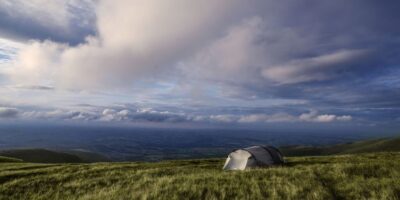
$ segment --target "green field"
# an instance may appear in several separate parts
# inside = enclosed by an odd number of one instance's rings
[[[16,162],[12,163],[0,163],[0,199],[124,199],[264,199],[268,198],[273,199],[400,199],[400,153],[393,153],[387,152],[350,155],[311,157],[295,157],[287,158],[288,163],[284,166],[242,171],[221,171],[224,159],[168,161],[153,163],[104,163],[82,164],[37,164]]]

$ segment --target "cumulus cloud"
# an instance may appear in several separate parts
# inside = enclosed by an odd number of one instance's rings
[[[278,113],[270,115],[262,114],[254,114],[241,116],[238,122],[244,123],[248,123],[267,122],[291,122],[296,121],[297,118],[295,116],[285,113]]]
[[[0,118],[14,118],[18,116],[20,112],[19,110],[15,108],[5,107],[0,107]]]
[[[212,115],[208,117],[203,117],[203,121],[205,119],[207,119],[212,122],[220,122],[229,123],[236,122],[238,120],[238,116],[232,115],[225,115],[227,114],[223,115],[222,114],[220,115]]]
[[[41,111],[26,111],[22,113],[22,117],[29,120],[72,120],[85,121],[89,121],[98,120],[99,118],[99,114],[93,111],[81,111],[73,110],[55,109],[57,110]]]
[[[127,120],[129,116],[130,112],[130,111],[125,109],[120,111],[115,111],[117,110],[107,108],[103,110],[102,115],[100,118],[100,120],[105,121],[120,121]]]
[[[348,115],[339,116],[331,114],[319,114],[318,111],[314,110],[313,110],[308,113],[304,113],[299,116],[299,118],[301,121],[312,122],[319,122],[323,123],[337,121],[348,121],[352,120],[352,117]]]
[[[191,59],[183,69],[187,74],[188,76],[196,78],[204,78],[221,81],[248,82],[255,80],[257,80],[259,71],[268,60],[268,54],[265,54],[266,49],[263,45],[258,43],[258,40],[262,39],[264,32],[265,25],[263,19],[259,17],[252,17],[243,20],[238,24],[229,28],[227,32],[223,37],[216,40],[211,44],[200,51]]]
[[[308,10],[299,3],[293,1],[293,6],[288,7],[281,3],[255,0],[248,2],[236,0],[189,2],[182,0],[172,0],[159,2],[138,0],[132,1],[125,0],[119,1],[101,0],[95,5],[96,21],[96,34],[88,35],[82,45],[72,46],[49,41],[41,42],[33,42],[21,51],[15,65],[14,76],[18,82],[40,82],[44,80],[69,88],[82,88],[124,86],[151,79],[171,81],[175,79],[197,79],[256,86],[274,83],[287,84],[328,80],[339,76],[345,72],[353,71],[352,67],[360,65],[369,51],[367,47],[378,48],[378,46],[365,45],[365,41],[370,41],[378,37],[363,35],[356,37],[358,33],[349,30],[339,32],[334,29],[342,29],[353,26],[363,29],[370,30],[374,28],[375,22],[368,22],[361,17],[371,18],[352,2],[343,12],[343,16],[354,16],[354,12],[358,13],[356,20],[352,18],[339,24],[331,22],[338,20],[331,16],[324,17],[323,10],[341,10],[343,5],[324,2],[313,2],[319,12],[308,12],[297,19],[293,19],[299,13],[298,8]],[[5,1],[2,7],[12,6],[19,3],[22,11],[17,16],[33,15],[39,13],[44,16],[42,21],[51,21],[45,17],[59,19],[53,23],[66,26],[70,13],[62,10],[55,18],[54,7],[76,7],[81,1],[73,0],[47,4],[43,7],[38,6],[40,1],[45,4],[48,0],[36,0],[37,2]],[[379,10],[374,15],[383,19],[390,16]],[[313,18],[321,19],[315,24]],[[384,30],[392,28],[383,25]],[[325,32],[336,33],[330,35]],[[362,4],[367,7],[372,5]]]
[[[91,25],[95,19],[93,9],[95,5],[95,0],[67,0],[63,1],[45,0],[32,0],[28,1],[22,0],[2,0],[0,3],[0,14],[3,18],[0,18],[0,35],[17,39],[38,39],[43,40],[48,39],[75,44],[81,42],[87,34],[91,34],[94,33],[94,27]]]
[[[136,110],[132,109],[107,108],[103,109],[99,107],[94,107],[90,109],[76,110],[77,109],[69,110],[65,109],[45,110],[34,110],[21,112],[22,118],[29,120],[51,120],[74,121],[91,121],[114,122],[122,122],[129,123],[146,122],[167,123],[188,122],[193,121],[189,114],[176,113],[167,111],[157,111],[159,110],[141,108]]]
[[[319,115],[317,110],[316,112],[315,110],[308,113],[304,113],[300,115],[297,115],[280,112],[271,114],[224,114],[204,116],[195,116],[188,119],[198,122],[208,122],[231,123],[240,123],[247,124],[256,123],[261,124],[280,123],[303,122],[314,122],[319,123],[338,122],[342,122],[351,121],[352,117],[348,115],[339,116],[331,114],[323,114]]]
[[[181,0],[174,0],[157,2],[138,0],[134,2],[125,0],[116,2],[107,0],[99,1],[97,9],[97,28],[98,32],[96,36],[88,37],[85,44],[74,47],[52,42],[34,42],[28,47],[21,51],[17,64],[16,74],[30,74],[29,71],[35,71],[43,76],[35,80],[52,79],[67,87],[94,87],[99,85],[104,86],[108,84],[118,84],[122,85],[145,76],[150,77],[163,72],[178,62],[178,60],[194,51],[223,29],[229,21],[236,17],[243,2],[239,1],[214,1],[208,0],[195,3]],[[179,8],[179,12],[173,11]],[[45,72],[41,69],[49,70]]]
[[[331,79],[343,71],[350,71],[354,65],[359,65],[367,51],[359,45],[353,48],[352,43],[359,43],[352,32],[340,33],[331,37],[325,48],[319,50],[324,32],[318,29],[306,32],[302,26],[285,22],[292,12],[276,12],[284,9],[281,4],[271,1],[253,1],[246,3],[236,0],[189,2],[181,0],[173,0],[158,2],[138,0],[134,1],[124,0],[120,1],[100,0],[96,6],[96,34],[87,36],[84,43],[74,46],[49,41],[41,42],[33,42],[21,51],[17,60],[14,75],[18,81],[37,81],[50,80],[61,86],[69,88],[80,88],[107,87],[132,85],[144,79],[166,79],[171,82],[175,78],[209,80],[239,84],[267,85],[272,82],[287,84]],[[350,38],[355,41],[343,42],[336,37]],[[325,9],[326,3],[318,2],[317,5]],[[308,26],[309,21],[305,21],[303,25]],[[301,5],[294,4],[293,9]],[[320,23],[329,23],[331,19],[327,18],[327,22]],[[261,7],[266,9],[261,12]]]
[[[59,71],[58,66],[52,66],[60,60],[60,52],[67,46],[48,41],[42,42],[35,42],[31,44],[20,50],[14,68],[11,69],[12,79],[17,83],[21,83],[25,85],[40,85],[44,84],[49,81],[53,84],[55,80],[57,80]]]
[[[171,107],[167,109],[144,107],[133,105],[122,105],[109,107],[97,106],[83,106],[73,109],[42,109],[33,107],[31,108],[24,108],[0,107],[0,118],[12,118],[19,117],[26,120],[47,120],[75,121],[110,122],[133,123],[140,123],[145,122],[170,124],[171,123],[197,123],[202,124],[206,123],[219,124],[265,124],[282,123],[305,122],[325,123],[332,122],[342,122],[351,121],[352,117],[348,115],[320,114],[316,109],[309,112],[298,115],[284,112],[247,114],[230,112],[223,114],[217,114],[199,113],[184,109]]]

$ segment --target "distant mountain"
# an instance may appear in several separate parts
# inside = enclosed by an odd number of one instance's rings
[[[20,161],[36,163],[82,163],[105,162],[110,162],[110,159],[100,154],[83,150],[56,151],[52,150],[42,149],[16,149],[12,150],[8,150],[0,151],[0,156],[4,156],[4,157],[16,159]],[[0,161],[1,163],[1,158]]]
[[[0,152],[0,156],[15,158],[22,160],[25,162],[40,163],[83,163],[84,161],[80,158],[78,156],[61,152],[57,152],[44,149],[16,149],[14,150],[5,150]]]
[[[76,156],[80,158],[82,161],[90,163],[99,162],[109,162],[113,161],[109,158],[105,156],[98,153],[96,153],[84,150],[76,149],[77,150],[73,150],[61,151],[64,153],[71,154]]]
[[[369,140],[340,144],[328,146],[284,146],[279,148],[285,156],[310,156],[323,155],[346,154],[362,153],[379,152],[396,152],[400,151],[400,138],[388,138],[384,139]]]

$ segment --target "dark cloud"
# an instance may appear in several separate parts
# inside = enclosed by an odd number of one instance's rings
[[[83,42],[86,36],[95,34],[95,27],[94,29],[95,19],[93,5],[95,1],[87,0],[79,0],[75,1],[71,0],[63,1],[39,1],[5,0],[0,3],[0,25],[0,36],[6,37],[19,40],[29,40],[33,39],[42,40],[50,40],[67,43],[74,45]]]
[[[16,86],[16,88],[21,89],[36,90],[54,90],[55,88],[51,86],[37,85],[24,85],[22,86]]]
[[[14,108],[6,107],[0,107],[0,118],[13,118],[17,117],[19,113],[20,113],[18,109]]]

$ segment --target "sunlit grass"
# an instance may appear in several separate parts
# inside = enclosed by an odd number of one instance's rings
[[[335,156],[287,158],[288,162],[285,166],[243,171],[221,171],[224,159],[170,161],[155,163],[107,163],[85,164],[59,164],[53,165],[21,163],[0,163],[0,199],[267,199],[400,199],[400,153],[377,153],[370,154]]]

